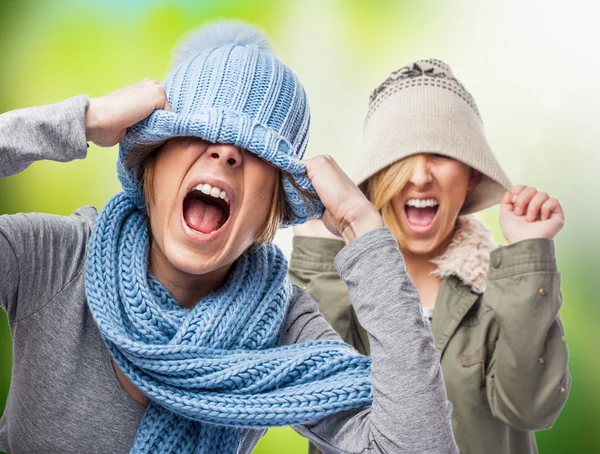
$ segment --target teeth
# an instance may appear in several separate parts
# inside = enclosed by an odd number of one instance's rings
[[[214,187],[208,184],[204,183],[205,184],[199,184],[194,187],[194,189],[212,197],[217,198],[223,199],[229,205],[229,199],[225,191],[217,187]]]
[[[406,203],[406,205],[418,208],[433,207],[434,207],[440,204],[434,199],[409,199]]]

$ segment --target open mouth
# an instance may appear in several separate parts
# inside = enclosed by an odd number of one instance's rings
[[[213,186],[207,183],[200,183],[193,187],[185,197],[183,203],[183,214],[185,222],[190,229],[203,234],[210,234],[222,228],[229,218],[230,214],[230,200],[226,192],[217,186]]]
[[[411,198],[413,199],[408,199],[404,207],[406,216],[408,223],[412,226],[425,228],[431,226],[435,218],[439,208],[439,202],[433,198],[421,199]]]

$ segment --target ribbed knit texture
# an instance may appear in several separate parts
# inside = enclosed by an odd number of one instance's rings
[[[131,453],[235,453],[239,449],[244,427],[259,428],[307,423],[337,412],[370,404],[372,400],[370,377],[370,360],[342,342],[322,341],[278,347],[292,291],[288,277],[286,259],[276,245],[268,244],[253,253],[246,253],[237,260],[223,287],[199,301],[193,309],[182,309],[161,284],[148,273],[149,236],[145,216],[126,194],[121,193],[112,198],[99,215],[89,243],[86,267],[86,295],[89,307],[111,354],[118,366],[134,384],[152,400],[142,421],[131,449]]]
[[[453,74],[449,66],[440,60],[419,60],[395,71],[371,93],[364,129],[362,149],[358,156],[357,167],[354,177],[356,183],[360,185],[382,169],[406,157],[421,153],[437,153],[456,159],[481,172],[482,177],[476,187],[468,193],[460,214],[473,213],[499,203],[505,191],[510,188],[511,183],[493,154],[486,137],[482,120],[474,99]]]
[[[130,151],[137,146],[157,143],[176,136],[196,136],[211,142],[231,144],[246,149],[291,175],[297,185],[316,196],[316,192],[305,173],[305,166],[300,162],[306,149],[309,134],[310,114],[305,91],[294,73],[269,50],[265,39],[248,26],[225,22],[202,29],[183,45],[184,49],[163,84],[173,113],[159,110],[132,127],[120,146],[118,166],[119,177],[125,191],[140,208],[144,207],[140,185],[141,169],[125,169],[124,163]],[[290,214],[284,221],[284,226],[302,223],[321,215],[324,209],[321,203],[308,200],[300,195],[285,175],[282,181]]]

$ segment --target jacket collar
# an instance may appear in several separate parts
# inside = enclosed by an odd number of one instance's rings
[[[437,267],[431,274],[443,280],[439,290],[431,326],[437,349],[443,354],[449,341],[465,316],[473,306],[479,297],[485,290],[487,284],[491,250],[497,249],[497,244],[493,241],[491,232],[483,223],[472,216],[461,216],[458,220],[456,229],[450,243],[443,254],[432,260]]]
[[[471,287],[478,294],[484,293],[487,283],[491,251],[499,246],[493,241],[491,231],[480,221],[473,216],[459,216],[454,234],[444,253],[431,261],[437,266],[431,274],[442,279],[453,275],[457,277],[465,284]]]

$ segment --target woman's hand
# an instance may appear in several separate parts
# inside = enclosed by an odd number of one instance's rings
[[[503,234],[509,245],[527,239],[544,238],[553,239],[563,227],[565,222],[565,216],[561,204],[556,198],[551,198],[546,192],[538,192],[535,188],[521,185],[517,185],[504,195],[501,204],[499,222]]]
[[[86,139],[102,147],[109,147],[117,144],[125,137],[127,128],[149,116],[153,111],[159,109],[171,111],[165,91],[161,84],[150,79],[146,79],[136,84],[122,88],[99,98],[90,99],[85,119],[86,127]]]
[[[383,226],[383,219],[379,213],[354,183],[341,169],[332,157],[325,155],[321,155],[302,161],[306,166],[307,174],[326,209],[322,217],[323,222],[329,231],[335,235],[342,236],[347,243],[370,231]]]

